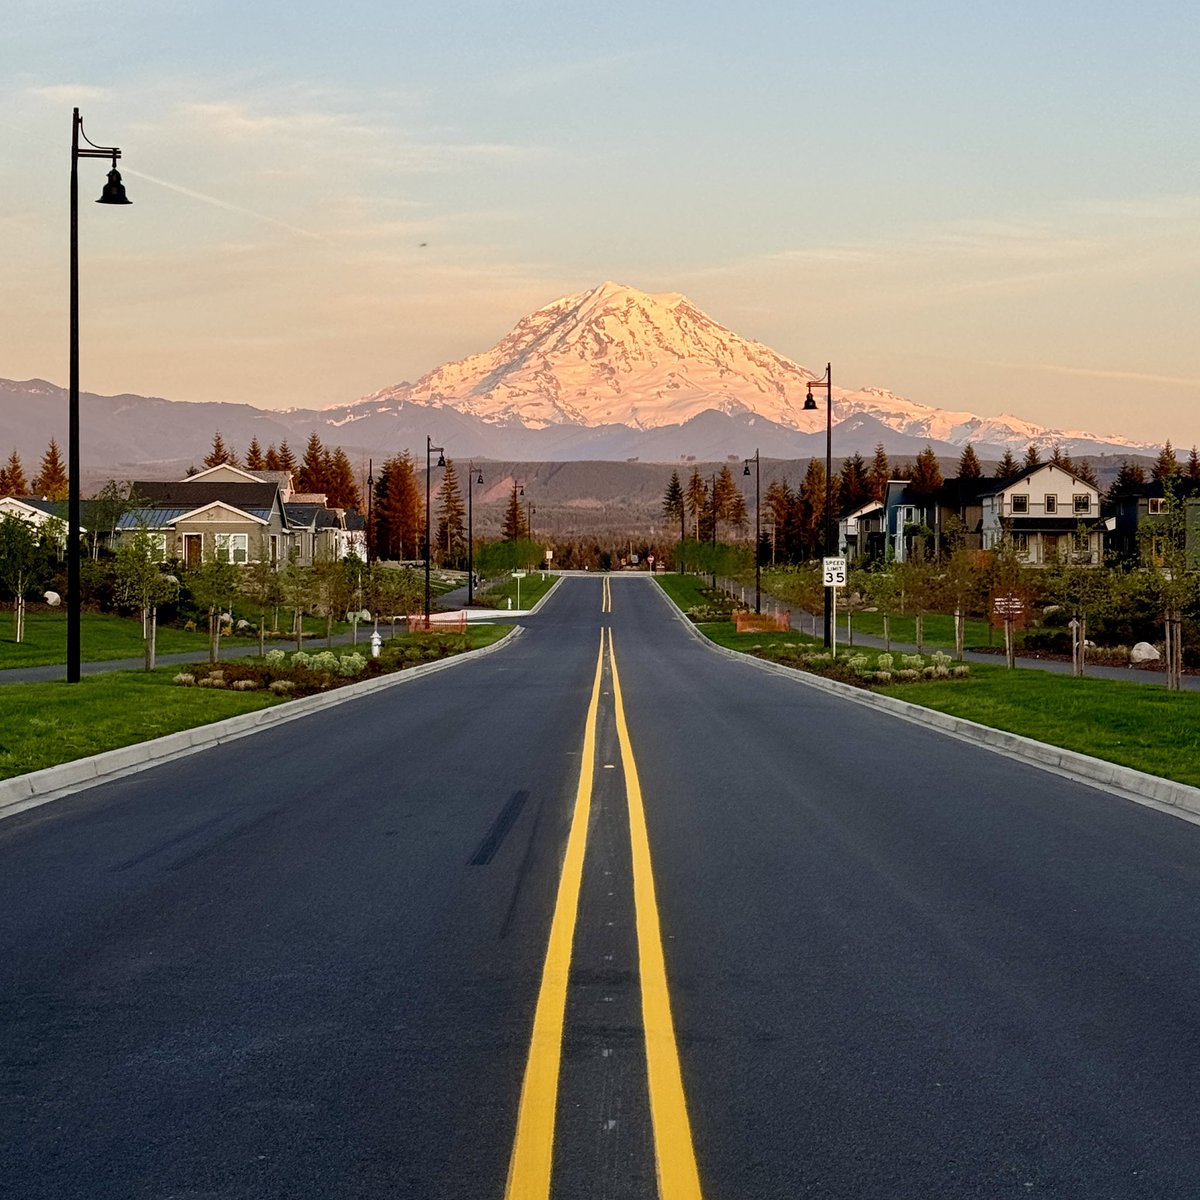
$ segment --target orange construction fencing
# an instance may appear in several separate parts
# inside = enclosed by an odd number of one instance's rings
[[[732,615],[737,633],[746,632],[787,631],[791,629],[790,610],[778,610],[773,613],[755,613],[748,610],[735,610]]]

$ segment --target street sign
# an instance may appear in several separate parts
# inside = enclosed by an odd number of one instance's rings
[[[1018,595],[1012,594],[999,594],[993,597],[993,611],[997,616],[1006,617],[1020,617],[1024,611],[1024,599]]]
[[[845,557],[823,557],[823,587],[841,587],[846,585],[847,579],[847,563]]]
[[[515,570],[512,572],[512,576],[518,579],[523,578],[527,576],[527,571],[522,569],[523,570]]]

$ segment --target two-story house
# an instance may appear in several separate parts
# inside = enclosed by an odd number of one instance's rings
[[[1061,466],[1048,463],[1025,469],[1009,480],[993,481],[994,489],[980,497],[982,549],[992,549],[1007,535],[1018,553],[1029,565],[1041,566],[1064,561],[1099,566],[1103,552],[1098,490]]]

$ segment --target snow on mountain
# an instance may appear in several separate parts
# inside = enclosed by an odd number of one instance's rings
[[[488,423],[528,428],[624,426],[643,431],[681,425],[706,412],[754,414],[800,434],[824,430],[824,392],[817,388],[818,410],[804,411],[807,384],[818,375],[758,342],[746,339],[717,323],[679,293],[652,295],[611,281],[586,292],[561,298],[527,316],[492,349],[436,368],[411,385],[405,383],[378,392],[341,411],[340,421],[405,402],[466,413]],[[1059,442],[1067,453],[1092,453],[1098,448],[1150,449],[1127,439],[1051,429],[1010,416],[984,417],[965,411],[947,411],[912,401],[880,388],[849,390],[833,387],[833,419],[838,425],[856,415],[869,415],[900,435],[958,446],[967,444],[1022,450],[1033,441],[1045,447]]]

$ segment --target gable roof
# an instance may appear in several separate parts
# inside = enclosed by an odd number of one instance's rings
[[[269,509],[275,506],[278,490],[277,484],[270,482],[244,482],[194,481],[194,477],[184,481],[135,481],[132,485],[135,496],[145,501],[147,507],[180,507],[193,510],[214,502],[223,501],[243,511]]]
[[[1077,483],[1094,491],[1099,490],[1096,486],[1087,482],[1065,466],[1050,462],[1044,462],[1031,467],[1022,468],[1017,474],[1006,479],[992,479],[987,482],[995,485],[988,490],[980,493],[980,495],[993,495],[1005,490],[1022,481],[1040,472],[1050,468],[1060,471],[1072,479]]]

